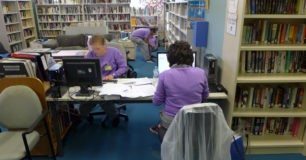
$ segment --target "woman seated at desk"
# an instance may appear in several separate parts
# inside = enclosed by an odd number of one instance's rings
[[[90,52],[84,57],[87,58],[97,58],[100,60],[101,70],[102,79],[105,80],[111,80],[118,77],[127,72],[128,69],[126,61],[119,50],[117,48],[109,47],[105,46],[105,40],[103,36],[99,35],[94,35],[89,42],[90,45],[92,50],[88,51]],[[103,102],[105,103],[100,104],[107,116],[113,119],[113,124],[115,123],[119,123],[118,111],[116,109],[114,103],[108,102]],[[86,118],[90,115],[89,114],[91,111],[96,105],[95,103],[86,103],[86,105],[81,105],[80,108],[80,113],[82,117],[82,118]],[[91,124],[92,122],[92,117],[89,117],[88,119]]]
[[[193,54],[189,44],[183,41],[177,41],[173,44],[171,44],[168,50],[167,58],[171,69],[165,71],[160,74],[158,84],[153,99],[153,104],[158,106],[164,104],[164,108],[160,113],[161,123],[151,128],[150,127],[151,132],[157,134],[162,138],[170,124],[179,110],[186,105],[200,103],[208,98],[209,94],[209,91],[207,79],[204,70],[196,67],[192,67],[193,59]]]

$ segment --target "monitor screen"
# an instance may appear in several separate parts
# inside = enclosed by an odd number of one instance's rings
[[[77,85],[100,86],[102,85],[102,81],[100,63],[99,59],[91,58],[93,59],[68,58],[67,59],[63,59],[63,65],[65,72],[66,80],[69,86]]]
[[[167,52],[158,52],[157,55],[157,59],[158,69],[159,73],[161,73],[166,70],[170,69],[169,63],[167,59]],[[196,52],[193,52],[194,61],[193,62],[192,66],[195,67],[196,65]]]

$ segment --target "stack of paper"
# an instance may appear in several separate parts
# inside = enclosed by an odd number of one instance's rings
[[[146,97],[153,96],[155,91],[155,88],[152,84],[148,84],[147,85],[148,81],[141,81],[137,83],[134,80],[132,85],[130,80],[129,82],[131,83],[126,83],[129,81],[125,81],[125,85],[122,81],[116,84],[110,83],[105,84],[100,88],[96,89],[99,93],[100,91],[99,95],[104,96],[119,95],[122,97],[131,98]],[[139,85],[141,84],[145,84],[146,85]]]

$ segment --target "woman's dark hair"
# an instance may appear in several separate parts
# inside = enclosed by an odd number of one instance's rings
[[[173,44],[171,44],[168,50],[167,57],[170,67],[175,64],[180,65],[184,64],[187,65],[192,65],[193,61],[194,61],[193,54],[193,53],[188,42],[182,41],[177,41]]]

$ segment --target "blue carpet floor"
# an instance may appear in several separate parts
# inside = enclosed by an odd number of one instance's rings
[[[96,118],[93,125],[89,125],[85,120],[75,131],[70,131],[64,141],[64,157],[58,157],[59,160],[98,160],[102,159],[107,160],[160,160],[160,143],[157,137],[149,131],[149,127],[155,124],[159,121],[159,112],[161,107],[154,106],[151,104],[128,104],[126,113],[130,116],[128,123],[122,120],[120,124],[117,128],[102,128],[100,125],[101,116]],[[278,154],[274,155],[248,155],[245,160],[305,160],[305,157],[300,154]],[[145,63],[139,52],[137,52],[137,61],[128,62],[134,66],[138,74],[138,77],[152,77],[152,71],[155,64]],[[49,158],[35,157],[34,160],[46,160]]]

